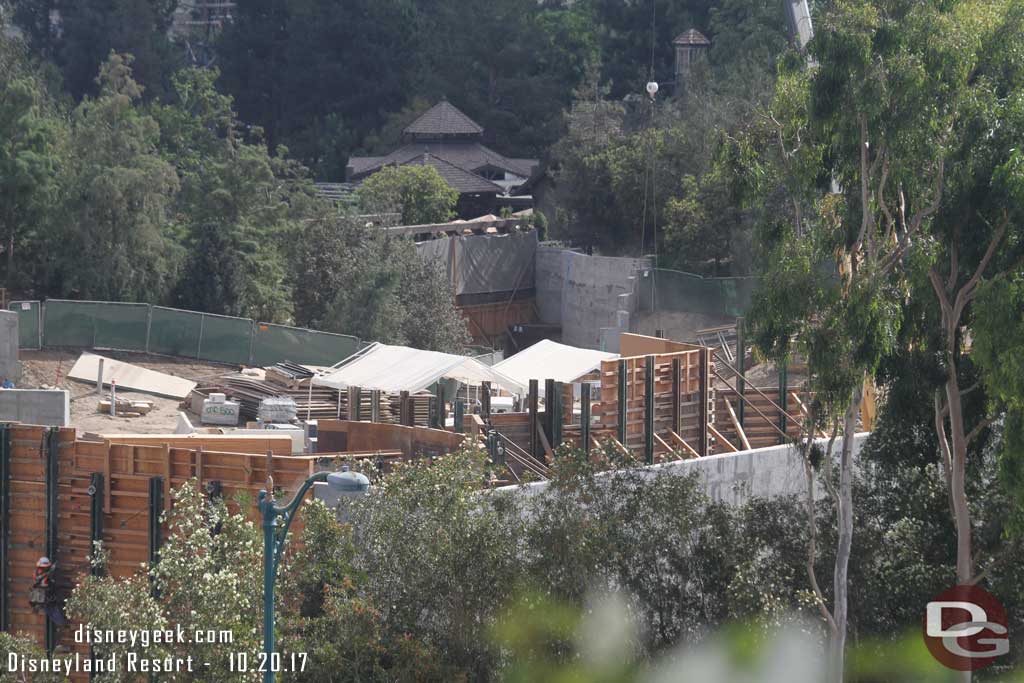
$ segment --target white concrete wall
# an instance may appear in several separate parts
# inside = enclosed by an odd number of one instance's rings
[[[535,287],[538,312],[543,323],[562,325],[562,342],[574,346],[612,351],[618,348],[608,348],[609,343],[617,343],[618,331],[629,331],[629,315],[636,307],[632,299],[634,291],[634,275],[637,270],[651,267],[648,258],[590,256],[559,247],[540,245],[537,250]]]
[[[0,389],[0,422],[18,422],[35,425],[54,426],[68,426],[70,422],[70,413],[69,392],[65,390]]]
[[[652,476],[659,472],[677,473],[686,475],[696,472],[704,484],[705,491],[712,500],[732,504],[741,504],[753,497],[773,497],[805,494],[806,484],[803,461],[797,451],[790,445],[783,445],[667,463],[641,468],[643,475]],[[549,482],[543,481],[525,485],[504,487],[495,490],[521,490],[528,496],[537,494],[547,488]],[[853,453],[859,452],[869,433],[860,433],[855,436]],[[833,457],[838,457],[841,442],[838,438],[833,447]],[[816,489],[819,497],[825,494],[820,484]],[[825,438],[819,441],[823,447],[828,444]]]

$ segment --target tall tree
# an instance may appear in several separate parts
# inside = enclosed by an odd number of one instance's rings
[[[401,166],[384,168],[363,181],[357,193],[361,209],[368,213],[399,212],[402,225],[420,225],[446,222],[454,217],[454,208],[459,196],[457,191],[450,187],[437,170],[429,166]]]
[[[958,115],[949,131],[945,201],[929,233],[909,236],[933,248],[922,269],[928,274],[921,293],[933,305],[936,333],[932,348],[942,356],[938,366],[942,377],[934,398],[934,421],[943,471],[949,490],[957,538],[957,579],[960,584],[975,583],[988,572],[984,569],[978,574],[972,538],[976,528],[968,498],[967,475],[973,442],[987,436],[991,425],[1005,415],[1003,447],[1007,474],[1020,462],[1018,427],[1023,386],[1012,378],[1012,368],[1020,363],[1022,349],[1013,335],[1023,302],[1017,284],[1024,273],[1024,154],[1024,102],[1019,94],[1024,86],[1024,64],[1014,52],[1024,39],[1024,8],[1017,2],[961,3],[953,17],[962,26],[970,57],[961,80],[945,96],[955,104]],[[986,414],[978,416],[965,404],[967,394],[979,389],[990,400]]]
[[[272,322],[287,322],[291,311],[291,299],[280,244],[290,230],[296,203],[289,201],[293,183],[301,185],[304,177],[286,177],[292,167],[285,159],[272,157],[260,140],[247,140],[247,134],[233,112],[231,98],[215,91],[216,70],[186,69],[173,76],[175,99],[169,104],[154,104],[153,114],[160,124],[162,150],[177,170],[181,188],[175,202],[175,214],[179,219],[188,256],[176,292],[176,302],[183,307],[226,315],[253,317]]]
[[[6,36],[0,21],[0,71],[5,75],[0,81],[0,203],[0,231],[4,236],[6,256],[5,285],[9,290],[18,283],[15,279],[15,253],[21,246],[20,242],[44,221],[44,215],[54,197],[61,144],[65,135],[66,122],[54,103],[38,68],[29,59],[19,42]]]
[[[62,203],[54,220],[50,244],[52,293],[88,299],[159,302],[165,300],[177,276],[182,253],[171,237],[169,207],[180,185],[174,168],[158,152],[159,130],[157,122],[140,108],[141,88],[131,76],[131,56],[112,54],[99,70],[100,95],[94,99],[88,96],[73,112],[68,162],[60,175]]]
[[[41,29],[50,19],[49,12],[44,19],[38,9],[32,35],[37,41],[48,35],[50,47],[40,46],[43,53],[50,52],[62,71],[67,89],[76,98],[97,93],[96,73],[111,51],[132,54],[134,79],[146,90],[148,96],[157,96],[166,91],[172,71],[182,60],[172,45],[167,35],[178,0],[108,0],[104,2],[61,2],[58,7],[60,20],[48,34]]]
[[[820,215],[806,217],[807,225],[783,232],[785,252],[776,251],[769,273],[775,286],[761,296],[768,310],[781,311],[813,301],[812,307],[761,322],[767,349],[783,351],[794,329],[782,320],[800,320],[808,342],[809,364],[819,372],[818,391],[827,396],[848,397],[839,478],[839,545],[835,575],[833,659],[835,681],[841,678],[847,624],[846,580],[852,536],[851,452],[846,442],[852,434],[863,381],[870,378],[882,355],[892,347],[912,289],[906,280],[932,256],[939,209],[948,195],[950,156],[980,95],[976,69],[986,34],[998,23],[998,3],[957,2],[934,3],[917,0],[841,0],[830,4],[818,21],[818,32],[810,47],[814,60],[807,103],[808,125],[801,136],[792,135],[784,117],[772,118],[779,128],[780,167],[788,176],[794,153],[814,138],[826,143],[827,168],[842,190],[819,199]],[[831,287],[813,286],[814,277],[793,290],[783,276],[790,271],[811,275],[834,255],[838,257],[839,280]],[[966,515],[966,503],[953,456],[945,456],[956,518]],[[954,316],[944,315],[947,365],[955,365],[959,323],[953,331],[948,321],[960,319],[954,304]],[[940,432],[943,415],[957,409],[960,389],[946,395],[951,407],[937,403],[935,420]],[[806,257],[794,271],[792,258],[805,244]],[[796,186],[814,187],[817,180],[809,175]],[[790,302],[783,301],[780,289],[787,289]],[[974,286],[970,274],[965,279],[968,290]],[[946,287],[958,287],[955,275]],[[979,254],[981,271],[986,258]],[[946,373],[955,379],[955,368]]]
[[[441,272],[425,263],[411,240],[383,235],[354,216],[325,212],[304,222],[292,241],[294,249],[289,259],[293,269],[291,280],[295,293],[295,313],[298,324],[320,329],[356,335],[364,339],[450,352],[460,351],[469,341],[466,323],[456,307],[450,284]]]

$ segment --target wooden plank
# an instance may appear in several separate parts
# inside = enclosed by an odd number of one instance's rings
[[[721,442],[728,452],[738,452],[738,449],[715,428],[714,425],[709,423],[707,427],[710,432],[717,440]]]
[[[697,458],[701,457],[699,453],[678,434],[674,431],[670,431],[669,434],[683,449],[693,457]]]
[[[545,434],[543,427],[538,417],[536,424],[537,435],[544,450],[547,462],[549,464],[553,463],[554,455],[551,447]]]
[[[751,445],[729,400],[723,399],[731,421],[743,446],[744,450],[751,450]]]
[[[292,451],[292,438],[286,434],[278,434],[268,431],[267,435],[203,434],[109,434],[100,435],[101,439],[112,444],[124,444],[144,446],[161,446],[166,444],[173,448],[183,448],[194,450],[201,448],[219,452],[263,454],[269,448],[277,455],[290,455]]]

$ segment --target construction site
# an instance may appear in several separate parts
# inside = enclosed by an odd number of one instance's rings
[[[32,634],[47,650],[75,647],[62,620],[32,607],[28,601],[38,558],[49,557],[56,565],[55,596],[66,596],[89,567],[89,550],[99,541],[110,555],[109,572],[126,577],[158,556],[162,537],[161,514],[172,505],[174,488],[193,479],[212,496],[255,495],[272,476],[276,490],[289,495],[312,473],[345,464],[374,478],[385,475],[398,462],[435,458],[472,444],[487,451],[494,473],[481,487],[515,486],[544,480],[563,447],[590,457],[609,450],[638,465],[707,459],[784,444],[800,435],[807,397],[801,395],[801,368],[746,370],[752,363],[740,319],[730,325],[699,331],[693,344],[619,331],[614,352],[540,340],[494,363],[496,354],[474,357],[364,342],[341,336],[286,329],[267,342],[268,326],[152,307],[91,302],[14,302],[0,318],[4,324],[2,371],[11,386],[0,394],[0,628]],[[754,458],[736,476],[770,482],[772,465],[764,479]],[[188,353],[187,327],[163,322],[174,316],[194,322],[194,352]]]

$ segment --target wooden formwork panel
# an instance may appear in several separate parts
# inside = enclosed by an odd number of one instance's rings
[[[75,440],[74,429],[61,429],[57,438],[57,501],[55,562],[58,568],[55,580],[59,595],[66,595],[89,569],[89,558],[92,548],[92,473],[103,474],[103,488],[98,492],[102,513],[102,540],[110,558],[108,569],[113,576],[129,576],[143,569],[150,557],[150,479],[155,476],[164,477],[164,511],[173,505],[172,490],[195,478],[202,485],[214,480],[220,481],[222,493],[229,501],[245,491],[251,502],[245,511],[256,521],[255,494],[265,487],[268,471],[267,455],[248,453],[226,453],[191,449]],[[46,618],[33,612],[28,602],[36,561],[46,553],[46,476],[47,430],[42,427],[16,425],[10,428],[10,543],[8,549],[10,616],[11,631],[26,633],[43,644]],[[318,457],[273,455],[270,466],[279,496],[287,499],[314,470]],[[58,643],[73,649],[72,628],[57,629]],[[302,520],[299,515],[292,531],[301,532]]]
[[[760,448],[778,444],[782,438],[780,431],[782,417],[780,409],[779,392],[778,388],[759,388],[747,387],[744,393],[743,430],[752,448]],[[738,394],[731,389],[719,389],[716,393],[717,413],[721,416],[728,416],[727,401],[731,406],[738,415],[740,400]],[[801,430],[799,421],[803,418],[791,398],[787,403],[786,408],[788,415],[797,420],[785,419],[785,432],[789,438],[799,438]],[[739,448],[740,441],[730,417],[723,417],[716,425],[720,432]]]
[[[711,350],[698,349],[654,355],[654,433],[664,441],[676,447],[670,432],[674,432],[696,448],[702,434],[701,406],[703,401],[708,401],[707,414],[709,423],[714,421],[714,405],[710,397],[702,394],[701,360],[706,350],[709,365],[713,360]],[[620,367],[625,365],[625,446],[635,451],[643,449],[645,441],[646,387],[646,356],[637,356],[602,361],[600,402],[593,407],[599,429],[618,435],[620,403]],[[676,409],[673,404],[676,393],[673,383],[673,363],[679,360],[679,425],[673,425]],[[707,383],[708,371],[705,367],[703,378]],[[664,452],[666,448],[659,446],[654,450]]]

